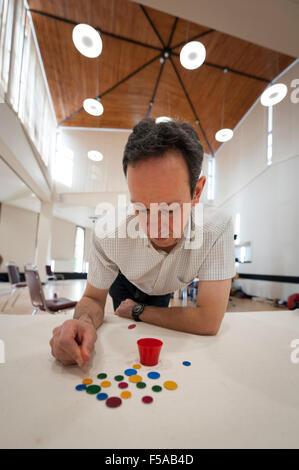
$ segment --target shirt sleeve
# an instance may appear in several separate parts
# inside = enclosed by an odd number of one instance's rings
[[[108,289],[116,278],[118,274],[119,270],[118,266],[108,257],[103,248],[101,244],[101,239],[96,238],[95,232],[93,232],[92,236],[90,253],[89,258],[89,266],[87,279],[90,284],[99,289]]]
[[[234,277],[236,273],[235,262],[234,232],[234,230],[232,219],[231,216],[224,227],[224,229],[213,244],[199,269],[197,276],[200,280],[222,280]]]

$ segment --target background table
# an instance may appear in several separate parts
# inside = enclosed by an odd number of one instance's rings
[[[244,313],[227,313],[218,335],[213,337],[191,335],[161,328],[140,322],[136,328],[129,330],[128,325],[133,322],[106,313],[105,322],[99,330],[95,353],[90,361],[81,369],[76,366],[65,367],[51,356],[49,343],[53,328],[72,316],[67,314],[49,315],[0,315],[0,338],[5,342],[6,362],[0,365],[0,448],[158,448],[252,448],[299,447],[299,364],[293,364],[290,359],[292,339],[299,338],[299,310]],[[98,384],[97,373],[106,372],[113,383],[111,389],[102,390],[113,396],[121,392],[113,378],[138,361],[136,341],[142,337],[155,337],[164,341],[159,365],[153,368],[142,367],[139,372],[147,384],[147,389],[139,389],[130,382],[129,389],[134,393],[119,408],[111,409],[93,395],[76,391],[75,387],[83,378],[91,376]],[[150,385],[161,384],[166,380],[175,380],[179,389],[172,391],[152,392]],[[162,377],[158,380],[148,379],[146,375],[149,370],[158,370]],[[147,393],[154,397],[153,404],[142,404],[141,397]],[[189,367],[181,365],[184,360],[192,361]]]

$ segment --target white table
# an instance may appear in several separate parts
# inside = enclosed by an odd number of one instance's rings
[[[183,449],[208,448],[299,448],[299,364],[293,364],[290,359],[292,338],[299,338],[299,310],[245,313],[227,313],[218,336],[208,337],[180,333],[139,322],[134,330],[127,329],[131,321],[106,314],[105,322],[98,332],[96,351],[89,364],[80,369],[76,366],[64,367],[51,356],[49,342],[54,327],[59,325],[72,315],[0,315],[0,338],[5,342],[6,362],[0,366],[0,448],[156,448]],[[117,396],[121,392],[113,378],[138,361],[136,341],[142,337],[156,337],[164,341],[159,365],[154,368],[143,368],[139,371],[149,386],[143,390],[130,383],[129,388],[134,394],[118,408],[110,409],[94,395],[76,391],[75,386],[90,375],[97,383],[96,374],[106,372],[113,383],[112,389],[106,389],[108,394]],[[171,379],[178,383],[178,390],[152,393],[150,385],[163,382]],[[161,373],[161,380],[149,380],[145,373],[155,369]],[[151,394],[155,398],[152,404],[142,404],[141,396]],[[193,364],[189,367],[181,365],[185,359]]]

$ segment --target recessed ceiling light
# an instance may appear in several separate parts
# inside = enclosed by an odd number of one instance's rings
[[[201,43],[197,41],[191,41],[185,45],[182,49],[180,53],[180,60],[181,64],[184,68],[192,70],[197,68],[201,66],[205,60],[206,55],[206,51],[205,46]]]
[[[285,84],[279,83],[280,84],[275,84],[269,87],[262,93],[261,97],[261,101],[262,105],[267,106],[272,106],[278,103],[283,100],[287,93],[287,87]]]
[[[98,57],[102,51],[102,41],[100,35],[97,30],[89,25],[85,24],[79,24],[74,27],[72,34],[73,41],[75,46],[80,53],[87,57],[92,58]]]
[[[231,129],[225,128],[227,129],[222,129],[217,132],[215,136],[216,140],[220,142],[226,142],[230,140],[233,136],[233,132]]]
[[[83,107],[86,112],[94,116],[99,116],[103,114],[104,110],[103,106],[100,102],[99,100],[91,98],[87,98],[89,99],[85,99],[83,103]]]
[[[157,118],[156,117],[155,121],[157,124],[161,122],[167,122],[172,121],[172,119],[166,116],[162,116]]]
[[[94,150],[90,150],[92,151],[88,151],[88,158],[93,161],[99,161],[103,160],[103,156],[101,152]]]

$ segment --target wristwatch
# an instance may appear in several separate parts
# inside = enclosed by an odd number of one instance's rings
[[[145,307],[145,304],[139,303],[135,305],[132,308],[131,312],[132,316],[135,321],[141,321],[141,319],[139,317],[142,313]]]

